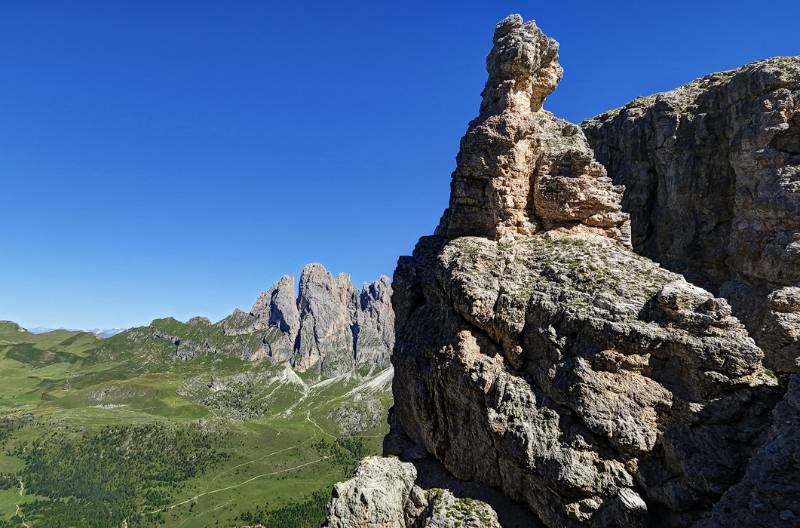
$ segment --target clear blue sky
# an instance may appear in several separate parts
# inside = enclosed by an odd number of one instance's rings
[[[576,122],[646,94],[669,89],[701,75],[770,56],[800,54],[800,2],[787,0],[763,2],[643,2],[465,2],[356,2],[64,1],[4,2],[0,8],[0,235],[0,317],[29,326],[106,327],[142,324],[161,315],[222,317],[236,307],[246,307],[282,273],[298,273],[304,262],[319,261],[335,272],[347,270],[358,283],[392,272],[398,255],[409,253],[420,235],[431,233],[447,201],[449,178],[460,138],[477,110],[494,23],[513,11],[535,19],[546,32],[560,41],[565,78],[545,107]]]

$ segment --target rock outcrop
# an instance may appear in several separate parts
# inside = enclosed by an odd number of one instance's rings
[[[368,368],[373,365],[388,366],[388,358],[387,351],[391,353],[395,340],[395,322],[394,313],[391,302],[392,288],[388,277],[382,275],[377,281],[365,286],[359,296],[354,328],[355,336],[356,364],[360,367]]]
[[[414,466],[394,458],[368,457],[361,462],[353,478],[335,486],[332,500],[328,508],[328,520],[325,528],[500,528],[496,513],[486,504],[477,500],[458,498],[445,489],[426,490],[416,485],[417,472]]]
[[[722,526],[744,508],[753,520],[764,507],[773,510],[769,518],[790,527],[795,518],[797,484],[786,477],[797,468],[796,396],[789,395],[776,407],[783,389],[777,378],[762,366],[763,354],[727,301],[694,284],[630,248],[628,215],[622,211],[623,188],[611,183],[580,128],[560,120],[540,107],[560,79],[557,45],[533,24],[513,15],[498,24],[486,67],[489,74],[479,117],[469,125],[453,175],[450,203],[434,236],[421,238],[411,257],[400,257],[393,281],[396,324],[394,405],[385,449],[407,459],[414,450],[424,449],[457,478],[486,484],[525,504],[549,527]],[[386,505],[379,493],[366,497],[352,485],[338,489],[332,501],[332,518],[347,511],[355,526],[407,526],[376,521],[372,513]],[[793,289],[770,294],[772,337],[781,347],[791,349],[795,335],[796,294]],[[790,154],[772,167],[784,180],[794,178]],[[410,490],[389,498],[394,512],[406,513]],[[378,467],[365,488],[387,489]],[[760,491],[756,482],[776,478],[776,484]],[[783,108],[792,108],[792,97],[781,92]],[[792,150],[792,141],[783,138],[780,148]],[[640,248],[641,232],[635,232],[634,247]],[[782,267],[781,281],[794,272]],[[637,148],[622,141],[613,148]]]
[[[261,331],[270,331],[268,337],[262,340],[263,346],[259,349],[250,352],[247,358],[256,360],[268,357],[276,361],[285,361],[293,358],[296,338],[300,327],[300,315],[297,307],[295,289],[295,278],[291,275],[285,275],[267,291],[260,294],[248,313],[237,310],[224,323],[225,334],[236,335],[250,334]]]
[[[374,371],[387,367],[394,342],[394,315],[391,303],[392,290],[388,278],[383,276],[360,291],[352,285],[349,275],[342,273],[336,280],[321,264],[309,264],[304,267],[300,277],[299,294],[295,294],[295,278],[290,275],[284,276],[266,292],[261,293],[249,312],[236,311],[222,322],[225,335],[238,335],[263,334],[259,347],[245,351],[244,356],[254,360],[270,358],[274,361],[290,361],[297,370],[315,369],[323,376],[334,376],[357,368]]]
[[[755,527],[800,527],[800,486],[796,480],[800,470],[800,377],[794,375],[790,381],[788,390],[783,399],[773,411],[773,423],[767,439],[752,458],[741,481],[726,491],[718,503],[714,505],[710,516],[699,525],[703,528],[725,528],[738,526]]]
[[[600,162],[604,164],[615,184],[626,186],[622,207],[631,215],[633,245],[638,252],[660,262],[666,268],[683,274],[691,281],[727,298],[766,354],[766,364],[775,370],[798,372],[798,330],[785,327],[786,320],[800,317],[796,302],[792,308],[776,298],[793,297],[792,287],[800,286],[800,56],[766,59],[735,70],[712,74],[671,91],[637,99],[629,104],[583,123],[583,128]]]
[[[516,500],[525,501],[547,526],[648,526],[655,514],[668,526],[687,526],[738,479],[769,425],[769,413],[779,394],[774,381],[761,369],[761,354],[725,302],[609,239],[545,234],[505,244],[478,237],[464,237],[450,241],[436,237],[422,238],[413,257],[402,259],[396,273],[397,343],[393,357],[395,412],[403,432],[435,456],[457,477],[499,487]]]
[[[502,240],[532,235],[544,229],[561,228],[603,233],[626,243],[629,239],[628,217],[619,210],[622,187],[612,185],[603,167],[597,162],[580,128],[556,117],[542,109],[543,102],[561,80],[562,69],[558,62],[558,42],[544,35],[535,24],[522,22],[521,17],[510,17],[496,26],[494,46],[487,59],[488,80],[483,91],[479,116],[470,123],[468,131],[462,140],[456,169],[452,176],[450,203],[436,231],[437,235],[449,238],[470,235]]]
[[[333,374],[353,370],[355,363],[355,353],[353,333],[351,327],[350,303],[353,289],[348,278],[344,277],[338,283],[326,269],[318,264],[311,264],[304,267],[300,280],[300,293],[298,299],[301,321],[296,354],[294,362],[302,371],[317,364],[320,371],[326,374]]]

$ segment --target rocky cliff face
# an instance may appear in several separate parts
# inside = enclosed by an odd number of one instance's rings
[[[353,286],[348,275],[343,273],[336,280],[321,264],[307,264],[300,275],[299,294],[295,295],[295,278],[290,275],[284,276],[267,291],[261,294],[249,312],[236,311],[222,322],[226,335],[247,335],[260,332],[264,335],[260,347],[247,351],[246,356],[255,360],[268,357],[275,361],[289,361],[299,370],[315,369],[324,376],[332,376],[360,368],[378,370],[387,367],[394,342],[394,315],[391,303],[392,290],[387,277],[383,276],[360,291]]]
[[[766,363],[775,370],[799,372],[796,360],[800,354],[797,325],[800,318],[796,287],[800,284],[800,56],[764,60],[732,71],[711,74],[672,91],[638,99],[582,124],[599,161],[605,165],[615,184],[625,185],[623,208],[631,214],[634,249],[694,282],[727,298],[767,354]]]
[[[622,210],[623,188],[613,185],[590,148],[582,130],[543,111],[542,103],[561,78],[556,44],[531,23],[513,15],[498,24],[487,66],[489,76],[478,118],[469,125],[453,175],[450,203],[434,236],[421,238],[412,256],[400,258],[393,281],[396,324],[394,407],[386,450],[412,460],[422,449],[458,478],[486,484],[527,505],[547,527],[594,526],[725,526],[732,518],[753,527],[765,508],[776,526],[795,526],[800,514],[796,485],[786,474],[798,471],[796,390],[776,406],[786,386],[762,366],[763,354],[727,302],[689,281],[630,248],[628,215]],[[796,330],[794,289],[770,295],[776,316],[774,338],[786,343]],[[795,177],[790,151],[784,158],[749,162],[766,170],[751,176],[757,180],[779,172],[782,183]],[[331,500],[331,517],[349,508],[363,514],[351,491],[342,489]],[[789,239],[779,233],[773,236],[776,259],[793,259]],[[724,278],[711,268],[701,285],[712,287]],[[391,499],[396,511],[406,511],[405,492]],[[634,248],[642,249],[642,232],[637,230],[638,210],[634,219]],[[751,232],[765,233],[754,205]],[[793,98],[780,91],[783,110],[792,108]],[[773,276],[785,282],[793,272],[785,267]],[[407,518],[400,523],[363,526],[418,526]],[[621,139],[612,149],[639,149]],[[792,130],[780,124],[783,114],[772,118],[779,130]],[[793,149],[790,139],[781,139],[781,150]],[[682,227],[664,227],[663,239]],[[757,486],[766,479],[777,484],[763,490]],[[384,468],[397,477],[401,468]],[[641,207],[658,209],[651,201]]]
[[[355,336],[356,364],[360,366],[379,365],[384,366],[388,365],[388,358],[394,346],[395,338],[394,328],[395,324],[394,311],[391,304],[392,288],[388,277],[382,275],[377,281],[365,286],[358,298],[358,308],[355,312]]]
[[[250,352],[249,359],[257,360],[269,357],[277,361],[286,361],[293,357],[296,337],[300,326],[300,317],[296,302],[295,287],[295,278],[290,275],[285,275],[267,291],[261,293],[248,313],[237,310],[224,323],[224,330],[227,335],[237,335],[250,334],[261,331],[270,331],[270,339],[263,339],[263,346],[259,349]]]

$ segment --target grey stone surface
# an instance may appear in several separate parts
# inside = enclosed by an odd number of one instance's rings
[[[800,526],[800,488],[797,478],[800,473],[800,377],[794,374],[784,399],[775,407],[773,424],[767,439],[750,461],[743,479],[725,492],[708,517],[697,523],[696,528],[725,528],[729,527],[752,528],[766,527],[787,528]]]
[[[489,77],[480,116],[470,124],[453,177],[450,206],[434,236],[421,238],[412,257],[401,257],[393,280],[396,329],[393,426],[441,462],[456,477],[497,487],[513,499],[524,502],[548,526],[686,526],[703,521],[723,495],[743,481],[751,457],[759,451],[773,424],[772,410],[782,393],[777,379],[762,367],[763,354],[726,301],[628,248],[627,216],[620,211],[621,188],[612,186],[581,133],[541,109],[541,100],[558,82],[556,46],[533,25],[512,16],[499,24],[488,65]],[[791,347],[791,321],[795,310],[792,290],[765,300],[788,315],[772,323],[784,348]]]
[[[458,498],[446,489],[434,489],[426,490],[416,485],[417,472],[413,464],[402,462],[398,458],[366,457],[360,464],[353,478],[335,486],[328,508],[326,528],[500,528],[496,513],[482,501],[466,498]]]
[[[291,275],[285,275],[268,290],[260,294],[248,313],[237,310],[221,322],[225,335],[264,335],[259,345],[243,351],[243,356],[252,360],[270,359],[274,361],[290,361],[297,370],[315,369],[323,376],[335,376],[357,368],[374,371],[388,367],[390,354],[394,343],[394,315],[391,303],[391,288],[388,277],[383,276],[360,291],[352,285],[349,275],[343,272],[336,279],[320,264],[305,265],[300,279],[299,294],[295,293],[295,278]]]
[[[355,336],[356,344],[356,366],[372,369],[381,369],[389,366],[389,352],[393,349],[395,337],[394,332],[394,313],[391,302],[392,290],[389,278],[382,275],[378,280],[364,287],[359,296],[359,309],[356,314]]]
[[[349,292],[345,291],[349,281],[340,285],[324,267],[319,264],[307,264],[301,273],[298,303],[300,314],[300,326],[294,363],[302,371],[314,366],[324,375],[334,375],[352,370],[355,366],[353,334],[351,328],[351,320],[348,306],[343,300]]]
[[[246,355],[248,359],[256,360],[268,357],[276,361],[285,361],[292,358],[300,323],[300,318],[295,295],[295,278],[291,275],[285,275],[268,290],[260,294],[248,313],[237,310],[230,317],[223,321],[223,330],[228,335],[243,335],[269,330],[269,338],[263,339],[262,346],[255,350],[248,351]]]
[[[457,479],[501,490],[508,498],[521,502],[547,527],[645,527],[800,526],[798,380],[785,373],[796,369],[800,293],[798,289],[800,161],[798,58],[770,59],[738,70],[712,75],[669,93],[642,99],[583,124],[600,162],[607,163],[613,184],[580,129],[543,111],[542,104],[561,78],[557,43],[515,15],[497,25],[479,117],[469,124],[452,178],[450,203],[434,235],[420,239],[412,256],[400,257],[393,280],[396,339],[393,356],[395,403],[383,449],[416,461],[432,457]],[[379,510],[380,496],[357,501],[357,493],[340,489],[355,516]],[[406,484],[391,508],[414,512],[426,505]],[[398,469],[376,467],[370,481],[379,481]],[[632,250],[627,212],[633,216]]]
[[[437,237],[422,238],[413,256],[397,268],[395,301],[407,310],[398,312],[394,391],[396,416],[403,431],[437,458],[458,478],[484,482],[527,504],[549,526],[648,526],[656,512],[667,525],[684,526],[695,520],[696,512],[736,482],[770,424],[770,411],[778,396],[777,386],[761,367],[761,353],[726,303],[610,239],[546,234],[505,244],[478,237],[464,237],[450,241]]]
[[[783,329],[780,343],[771,339],[770,330],[784,317],[771,311],[765,298],[772,292],[788,286],[800,286],[800,57],[778,57],[757,62],[734,70],[711,74],[668,92],[639,98],[623,107],[603,114],[582,124],[583,130],[614,183],[626,186],[622,208],[631,214],[633,244],[637,251],[662,263],[666,268],[684,274],[690,281],[726,296],[766,353],[766,363],[775,370],[796,372],[797,339]]]

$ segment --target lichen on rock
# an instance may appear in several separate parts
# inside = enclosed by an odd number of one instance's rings
[[[332,499],[328,507],[328,516],[325,528],[500,528],[495,511],[482,501],[466,498],[456,498],[449,490],[439,489],[426,490],[415,484],[418,473],[412,464],[402,462],[396,458],[368,457],[361,462],[353,478],[335,486]]]

